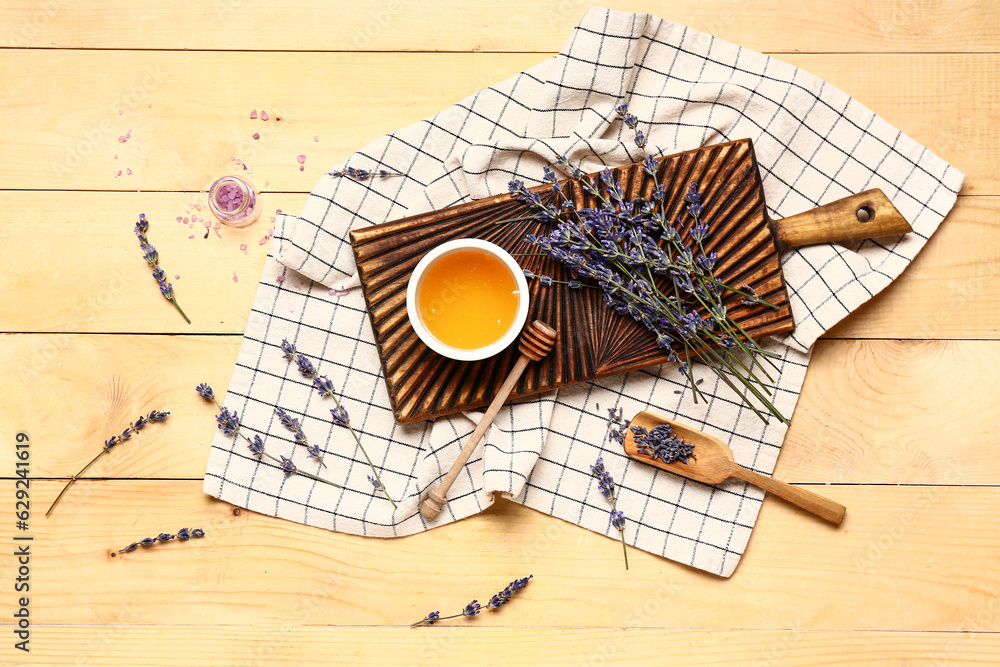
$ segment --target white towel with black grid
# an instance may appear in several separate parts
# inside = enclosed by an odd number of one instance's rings
[[[795,249],[781,257],[797,329],[790,336],[764,344],[780,355],[774,402],[784,415],[792,415],[815,339],[899,276],[954,205],[964,175],[840,90],[789,64],[656,17],[594,8],[585,15],[558,55],[361,149],[337,168],[384,169],[406,176],[362,181],[323,176],[299,216],[280,216],[224,405],[240,414],[245,432],[263,436],[269,453],[291,457],[300,469],[344,485],[342,490],[296,474],[287,478],[271,460],[254,457],[241,439],[216,431],[205,475],[204,492],[251,510],[333,530],[376,537],[404,536],[474,515],[493,503],[495,494],[617,539],[590,467],[600,455],[617,484],[627,544],[724,576],[732,574],[747,544],[764,494],[738,481],[711,488],[632,461],[606,439],[607,408],[621,408],[627,417],[647,408],[688,423],[728,442],[738,463],[764,474],[772,473],[787,427],[773,421],[766,426],[705,368],[694,368],[709,401],[696,404],[673,365],[564,388],[503,410],[451,490],[443,515],[428,524],[419,513],[420,498],[448,471],[481,412],[403,426],[394,423],[347,235],[348,230],[501,193],[513,177],[541,183],[542,169],[562,153],[587,172],[643,158],[613,111],[624,100],[648,138],[647,153],[663,155],[732,139],[753,139],[771,217],[782,218],[875,186],[882,189],[915,230],[889,245],[868,240],[850,248],[833,244]],[[283,338],[295,343],[330,378],[398,510],[372,491],[369,466],[347,431],[331,422],[331,399],[321,397],[279,350]],[[301,420],[311,443],[320,443],[328,468],[320,469],[273,414],[277,405]]]

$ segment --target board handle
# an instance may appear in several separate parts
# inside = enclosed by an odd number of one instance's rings
[[[793,216],[768,222],[780,251],[803,246],[834,242],[843,242],[905,234],[912,232],[911,226],[880,189],[871,189]]]

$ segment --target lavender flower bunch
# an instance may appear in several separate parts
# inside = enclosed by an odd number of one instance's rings
[[[604,466],[603,457],[599,457],[596,462],[591,468],[592,474],[598,478],[598,488],[602,495],[611,503],[612,509],[609,516],[611,524],[614,528],[620,532],[626,570],[629,570],[626,546],[624,535],[625,519],[623,512],[617,510],[616,501],[615,485],[613,479]]]
[[[583,277],[603,290],[605,302],[620,314],[631,317],[655,334],[657,345],[669,351],[668,359],[683,366],[696,399],[703,397],[689,369],[692,359],[705,363],[741,397],[748,390],[772,416],[787,422],[769,398],[771,392],[760,375],[773,382],[761,359],[773,366],[774,353],[762,350],[728,312],[723,300],[730,292],[742,296],[745,304],[774,307],[750,289],[734,288],[717,279],[713,271],[719,255],[705,247],[712,228],[702,215],[706,206],[696,181],[691,181],[684,197],[686,205],[677,219],[668,219],[666,184],[660,181],[660,163],[651,155],[642,162],[644,183],[639,191],[652,193],[647,197],[626,198],[622,185],[607,168],[594,180],[560,156],[557,162],[597,204],[591,207],[579,207],[551,168],[546,167],[544,179],[554,196],[544,197],[516,179],[509,183],[510,196],[528,207],[532,219],[552,227],[548,235],[526,235],[525,240],[570,270],[575,281]],[[637,145],[646,143],[633,117],[623,104],[616,110],[628,126],[635,130]],[[746,404],[766,423],[768,418],[745,397]]]
[[[141,415],[118,435],[113,435],[105,442],[102,450],[76,474],[72,476],[51,504],[45,515],[48,516],[71,485],[102,456],[108,453],[117,445],[129,439],[150,423],[164,421],[170,413],[156,410],[151,410],[146,416]]]
[[[146,234],[149,224],[144,214],[140,214],[139,220],[133,229],[140,243],[140,248],[144,253],[143,257],[152,269],[152,275],[157,282],[161,293],[166,299],[172,303],[190,325],[190,320],[179,305],[175,297],[172,286],[167,280],[165,272],[158,265],[158,253],[155,247],[149,243]]]
[[[297,468],[291,458],[280,455],[276,457],[265,451],[265,444],[260,435],[256,434],[251,439],[243,433],[238,413],[219,404],[214,395],[213,389],[204,382],[196,387],[197,393],[207,400],[211,400],[216,404],[220,411],[216,418],[218,428],[226,435],[237,434],[245,440],[252,455],[258,458],[265,457],[275,462],[284,473],[286,479],[292,475],[297,474],[337,488],[343,488],[342,486]]]
[[[294,360],[301,375],[307,379],[311,379],[314,387],[321,397],[328,397],[332,398],[336,407],[330,410],[332,423],[348,429],[352,435],[358,448],[362,453],[369,465],[374,476],[373,486],[384,494],[394,508],[398,507],[387,491],[379,476],[378,471],[366,451],[359,436],[351,424],[349,415],[337,397],[334,386],[327,376],[320,376],[312,361],[303,354],[298,352],[294,344],[283,338],[281,345],[284,359],[289,362]]]
[[[118,551],[118,553],[123,553],[130,552],[141,546],[146,547],[176,539],[186,541],[192,538],[199,538],[204,537],[205,533],[202,529],[196,529],[190,530],[187,528],[182,528],[174,535],[162,533],[155,537],[148,537],[143,539],[138,542],[134,542]]]
[[[696,459],[693,453],[693,446],[674,432],[669,424],[660,424],[649,430],[641,426],[632,426],[631,430],[634,435],[637,446],[637,451],[644,453],[655,459],[668,463],[679,461],[687,465],[689,459]]]
[[[508,602],[515,593],[527,586],[533,575],[529,575],[528,577],[517,579],[508,584],[503,590],[492,596],[485,608],[491,611],[495,611]],[[410,628],[422,625],[432,625],[437,621],[461,617],[470,617],[478,615],[483,607],[476,599],[464,607],[461,613],[449,616],[441,617],[439,611],[432,612],[419,621],[412,624]]]

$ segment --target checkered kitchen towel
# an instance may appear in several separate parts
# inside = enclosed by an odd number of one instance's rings
[[[747,136],[753,140],[772,217],[784,217],[875,186],[883,189],[916,231],[892,242],[867,241],[848,248],[833,244],[793,250],[781,258],[798,328],[786,338],[765,343],[780,355],[775,404],[787,416],[794,408],[815,339],[890,283],[916,255],[955,202],[964,175],[838,89],[793,66],[657,17],[595,8],[588,12],[558,55],[415,124],[373,142],[341,164],[360,169],[387,169],[407,176],[361,182],[324,176],[299,215],[280,217],[226,399],[226,406],[239,412],[247,431],[265,436],[268,452],[292,457],[300,469],[344,484],[341,490],[301,476],[286,477],[270,460],[253,457],[242,440],[216,432],[204,480],[204,492],[252,510],[334,530],[377,537],[407,535],[476,514],[492,503],[495,494],[612,537],[608,507],[588,469],[601,454],[619,487],[618,506],[628,518],[625,537],[631,545],[726,577],[733,572],[747,544],[764,494],[738,481],[710,488],[630,460],[605,437],[607,408],[621,407],[627,417],[647,408],[692,424],[729,442],[738,462],[766,475],[772,472],[787,428],[775,422],[765,425],[706,369],[697,367],[708,402],[695,403],[672,365],[562,389],[505,409],[450,491],[448,508],[432,523],[419,516],[420,497],[447,472],[481,412],[404,426],[394,424],[348,240],[348,230],[504,192],[511,177],[540,183],[543,168],[561,153],[586,171],[633,162],[644,157],[612,111],[623,100],[642,122],[650,153],[665,154]],[[332,399],[320,397],[283,357],[278,345],[287,337],[331,379],[398,509],[371,491],[368,466],[346,430],[331,423]],[[300,418],[310,442],[322,445],[329,468],[321,469],[275,419],[274,405]]]

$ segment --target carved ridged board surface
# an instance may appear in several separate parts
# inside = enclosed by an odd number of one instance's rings
[[[496,357],[478,362],[459,362],[442,357],[424,345],[412,329],[406,313],[406,290],[409,276],[420,259],[436,245],[457,238],[481,238],[511,251],[522,267],[564,281],[573,277],[552,258],[536,256],[516,257],[518,253],[538,252],[523,239],[528,234],[546,234],[549,225],[532,220],[496,223],[528,214],[527,208],[506,195],[501,195],[350,232],[355,256],[384,372],[393,413],[398,424],[418,421],[487,405],[519,356],[516,343]],[[659,160],[658,179],[666,184],[668,220],[679,220],[681,235],[687,244],[693,219],[685,212],[684,194],[690,180],[698,181],[705,206],[703,216],[713,231],[705,243],[706,250],[719,253],[715,276],[733,287],[746,282],[777,308],[742,305],[740,297],[731,293],[723,300],[733,318],[754,338],[791,331],[794,326],[774,240],[769,229],[760,177],[750,140],[739,140],[664,157]],[[531,279],[528,323],[538,318],[559,330],[555,347],[547,357],[529,365],[510,398],[514,399],[585,381],[665,363],[667,352],[656,345],[654,336],[639,323],[606,307],[599,289],[570,289],[563,285],[544,286]],[[637,163],[612,170],[630,199],[640,192],[648,198],[655,184]],[[593,197],[584,193],[574,180],[563,183],[577,205],[594,206]],[[549,186],[538,187],[545,197],[552,196]]]

